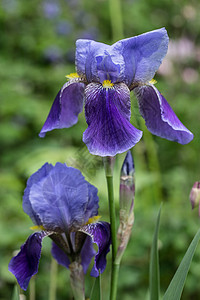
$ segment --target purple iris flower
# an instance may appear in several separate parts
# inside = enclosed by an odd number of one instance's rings
[[[83,134],[83,140],[92,154],[103,156],[112,156],[126,151],[134,146],[142,138],[142,132],[134,127],[130,122],[131,113],[130,92],[133,90],[138,100],[140,112],[146,123],[147,129],[155,135],[183,144],[189,143],[193,139],[193,135],[179,120],[166,100],[152,83],[152,80],[163,59],[167,52],[168,44],[168,37],[165,27],[134,37],[121,40],[110,46],[105,44],[89,40],[85,40],[81,39],[76,41],[76,66],[77,72],[67,77],[70,79],[61,89],[56,97],[46,121],[39,135],[40,137],[44,137],[47,132],[57,128],[67,128],[77,123],[78,115],[83,110],[83,102],[85,102],[85,114],[88,127]]]
[[[27,186],[24,192],[23,203],[23,209],[30,217],[36,226],[32,229],[41,229],[37,232],[31,234],[25,243],[21,246],[21,250],[16,256],[12,258],[9,264],[9,269],[15,276],[21,288],[26,290],[32,276],[38,272],[38,267],[41,253],[42,241],[45,236],[49,236],[53,241],[52,250],[52,254],[58,263],[68,268],[73,261],[77,261],[81,263],[85,274],[93,256],[95,256],[93,269],[90,274],[96,278],[99,274],[99,269],[102,273],[106,266],[106,256],[110,249],[111,240],[110,235],[110,223],[97,221],[98,207],[99,200],[97,194],[97,189],[84,179],[80,171],[64,164],[58,163],[54,166],[47,163],[27,180]],[[97,244],[99,249],[97,255],[93,248],[93,243]]]

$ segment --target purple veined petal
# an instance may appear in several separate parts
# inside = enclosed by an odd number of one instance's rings
[[[124,76],[123,80],[129,87],[133,84],[138,82],[145,83],[149,82],[153,78],[155,73],[159,67],[161,63],[167,52],[169,39],[165,27],[157,30],[151,31],[135,37],[129,38],[119,41],[112,45],[112,48],[119,53],[122,54],[125,62]]]
[[[47,132],[56,129],[68,128],[72,126],[77,123],[78,119],[78,114],[82,111],[83,107],[84,94],[85,84],[77,80],[79,79],[73,80],[73,79],[66,83],[65,83],[57,95],[54,101],[48,116],[40,132],[39,136],[44,137]]]
[[[30,280],[32,276],[36,274],[38,271],[39,262],[41,254],[42,242],[43,239],[46,235],[43,231],[41,232],[37,232],[29,236],[29,237],[25,243],[21,246],[21,249],[19,253],[14,257],[11,260],[8,268],[11,273],[15,276],[20,286],[23,290],[26,290],[28,286]]]
[[[77,71],[79,75],[85,75],[88,82],[101,82],[101,83],[105,80],[110,80],[114,83],[123,81],[123,74],[125,65],[124,64],[124,60],[122,54],[114,50],[112,52],[112,47],[108,45],[98,42],[87,40],[80,40],[82,39],[76,41],[76,63]]]
[[[83,140],[91,154],[103,156],[114,156],[118,153],[124,152],[133,147],[141,138],[142,132],[134,127],[130,123],[130,92],[127,86],[123,83],[115,84],[113,88],[105,89],[101,84],[95,83],[91,83],[86,87],[85,94],[85,114],[88,127],[83,134]]]
[[[25,213],[29,215],[29,216],[33,222],[35,224],[39,226],[42,225],[41,221],[37,213],[34,212],[29,196],[30,196],[30,191],[32,186],[36,183],[36,184],[40,182],[43,178],[47,176],[47,175],[53,167],[53,165],[46,163],[38,170],[38,171],[33,174],[32,175],[27,181],[27,185],[25,191],[24,189],[23,204],[23,209]]]
[[[32,185],[29,197],[33,210],[39,217],[44,228],[49,231],[60,232],[65,232],[79,227],[85,224],[85,212],[87,209],[89,198],[89,193],[88,182],[84,178],[80,171],[74,168],[65,166],[65,164],[57,163],[43,179],[38,182],[36,182]],[[94,190],[94,197],[92,201],[93,205],[89,204],[95,212],[98,208],[98,199],[96,195],[96,190]]]
[[[139,103],[139,107],[141,115],[145,119],[145,123],[149,131],[153,134],[172,141],[175,141],[181,144],[186,144],[190,142],[193,138],[193,134],[183,125],[175,114],[170,106],[166,100],[154,86],[149,84],[141,87],[135,88],[134,91]]]
[[[84,273],[86,273],[92,258],[96,253],[94,249],[93,250],[93,245],[92,240],[90,236],[87,236],[84,243],[80,253],[81,261],[81,265],[82,263]],[[69,258],[67,254],[59,247],[53,242],[52,245],[52,255],[57,262],[61,265],[67,268],[69,268],[70,263],[71,263]]]
[[[96,223],[88,224],[79,230],[87,234],[92,237],[92,242],[97,244],[98,248],[98,252],[95,256],[94,263],[94,265],[91,272],[91,276],[96,277],[100,276],[99,275],[99,269],[101,273],[105,270],[106,264],[106,256],[107,254],[110,250],[111,239],[110,232],[110,224],[106,222],[100,222]]]

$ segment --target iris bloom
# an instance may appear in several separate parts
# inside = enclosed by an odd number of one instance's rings
[[[102,273],[106,266],[106,255],[109,251],[111,241],[110,236],[110,227],[109,223],[103,222],[94,222],[98,212],[98,202],[97,189],[84,179],[80,171],[71,167],[67,167],[65,164],[57,163],[55,167],[47,163],[28,179],[23,199],[23,209],[30,217],[36,226],[32,229],[41,229],[37,232],[31,234],[17,255],[11,259],[9,266],[9,270],[15,275],[21,288],[26,290],[32,275],[37,274],[42,245],[42,241],[45,236],[49,236],[53,241],[52,248],[52,254],[58,263],[68,268],[73,261],[77,261],[81,263],[84,272],[86,272],[92,258],[95,254],[94,265],[90,275],[97,277],[99,274],[99,269]],[[97,255],[93,248],[93,243],[97,244],[99,249]]]
[[[134,146],[142,138],[142,132],[134,127],[130,122],[131,113],[130,92],[133,90],[138,100],[140,112],[146,123],[148,130],[155,135],[183,144],[189,143],[193,139],[193,135],[179,120],[166,100],[152,83],[152,80],[163,59],[167,52],[168,44],[168,36],[166,30],[163,28],[134,37],[121,40],[110,46],[105,44],[89,40],[85,40],[81,39],[76,41],[76,65],[77,73],[70,74],[68,77],[70,79],[61,89],[57,95],[46,121],[40,133],[40,137],[44,137],[47,132],[57,128],[66,128],[70,127],[76,123],[78,119],[78,114],[83,110],[83,102],[85,102],[85,114],[88,127],[83,134],[83,140],[92,154],[103,156],[112,156],[126,151]]]

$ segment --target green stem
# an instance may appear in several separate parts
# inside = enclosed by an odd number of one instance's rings
[[[121,6],[120,0],[109,0],[110,16],[112,32],[113,41],[115,42],[116,41],[123,38],[123,25],[122,21]]]
[[[112,247],[112,260],[114,263],[117,251],[117,247],[116,230],[116,224],[115,207],[114,197],[113,184],[113,176],[109,175],[106,175],[107,185],[108,191],[109,209],[110,217],[111,229]]]
[[[114,158],[109,157],[105,157],[107,158],[104,158],[104,164],[106,176],[108,193],[109,207],[110,221],[111,229],[112,249],[112,260],[111,281],[110,300],[114,300],[116,299],[117,291],[117,282],[118,278],[119,264],[116,264],[115,259],[116,259],[117,249],[117,245],[116,226],[115,205],[114,197],[113,182],[113,174]]]
[[[57,270],[58,266],[56,261],[52,257],[51,264],[50,277],[49,294],[49,300],[56,300],[56,295],[57,279],[56,281],[57,277]]]
[[[30,282],[30,288],[29,299],[31,300],[35,300],[35,278],[34,275]]]
[[[117,294],[117,289],[118,277],[120,264],[118,263],[113,263],[112,268],[111,283],[110,299],[111,300],[116,300]]]

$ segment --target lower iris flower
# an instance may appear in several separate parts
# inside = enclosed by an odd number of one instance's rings
[[[93,256],[95,256],[94,263],[91,273],[92,276],[97,277],[99,272],[103,272],[106,266],[106,256],[110,249],[111,240],[110,235],[110,223],[98,221],[98,202],[97,189],[84,179],[80,171],[71,167],[68,167],[64,164],[58,163],[54,166],[47,163],[28,179],[23,199],[23,209],[30,217],[35,225],[32,229],[38,229],[40,230],[30,235],[26,242],[21,246],[21,250],[16,256],[12,258],[9,264],[9,269],[15,276],[21,288],[26,290],[32,276],[38,272],[38,268],[41,252],[43,238],[48,236],[53,240],[52,249],[52,254],[58,263],[68,268],[72,262],[77,261],[82,265],[84,273],[86,272]],[[93,243],[97,243],[98,248],[97,254],[93,248]]]
[[[193,138],[193,134],[183,125],[175,114],[170,106],[154,85],[152,80],[163,59],[167,52],[168,44],[168,37],[165,27],[134,37],[121,40],[110,46],[105,44],[89,40],[85,40],[81,39],[76,41],[76,65],[77,73],[73,73],[67,76],[69,80],[61,89],[55,99],[52,107],[45,123],[40,133],[40,137],[44,137],[47,132],[57,128],[67,128],[77,123],[78,115],[83,110],[83,102],[85,102],[85,114],[88,127],[83,134],[83,141],[87,146],[91,154],[103,156],[112,156],[126,151],[134,146],[142,138],[142,132],[134,127],[130,122],[131,113],[130,92],[133,90],[138,100],[140,113],[145,120],[148,130],[154,134],[163,138],[183,144],[189,143]]]

